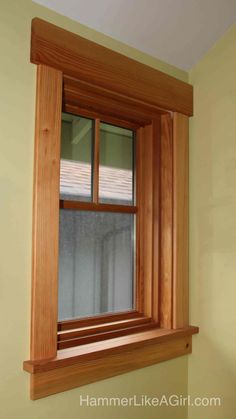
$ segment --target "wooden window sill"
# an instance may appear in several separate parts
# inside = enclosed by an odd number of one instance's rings
[[[37,399],[93,382],[107,378],[173,358],[183,355],[191,353],[192,347],[192,335],[199,332],[197,327],[189,326],[190,327],[174,330],[158,328],[151,330],[130,335],[82,345],[76,347],[58,350],[56,358],[39,361],[24,361],[24,370],[31,374],[31,399]]]

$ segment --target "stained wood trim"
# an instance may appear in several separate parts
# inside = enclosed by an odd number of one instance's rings
[[[35,133],[34,197],[33,208],[33,236],[32,259],[32,299],[31,322],[31,359],[35,360],[55,357],[57,349],[57,315],[58,249],[59,211],[58,205],[59,195],[60,147],[61,112],[62,94],[62,73],[46,66],[40,65],[37,70],[36,118]]]
[[[151,123],[153,118],[155,119],[158,115],[165,114],[166,111],[132,98],[95,85],[64,75],[64,102],[73,105],[78,105],[78,98],[88,109],[92,109],[96,112],[100,112],[102,109],[106,109],[106,114],[119,118],[126,118],[126,119],[134,122],[139,125]]]
[[[138,105],[132,107],[124,102],[119,103],[116,99],[102,97],[94,92],[88,92],[78,88],[73,90],[68,88],[64,87],[64,103],[67,105],[77,106],[78,102],[83,103],[83,108],[91,111],[97,113],[102,109],[103,114],[107,117],[111,117],[119,119],[120,117],[127,120],[134,124],[139,125],[144,125],[147,123],[151,123],[151,118],[149,113],[146,117],[142,112],[137,106]]]
[[[137,276],[136,280],[137,288],[137,310],[157,322],[159,321],[159,285],[160,281],[159,270],[160,258],[159,260],[160,245],[159,241],[160,219],[160,159],[160,143],[161,129],[160,118],[158,115],[150,124],[137,130],[136,140],[137,154],[137,168],[136,172],[137,186],[137,204],[138,208],[137,221],[137,248],[136,252],[137,262]]]
[[[91,360],[89,363],[85,361],[61,368],[43,372],[31,374],[31,399],[36,400],[54,394],[118,375],[141,368],[145,367],[181,356],[192,353],[192,337],[188,336],[172,340],[166,341],[159,343],[149,344],[131,351],[109,355],[105,357]]]
[[[140,313],[135,310],[131,310],[124,312],[107,314],[107,313],[95,316],[78,319],[66,320],[58,322],[58,330],[61,331],[65,331],[71,329],[80,328],[84,328],[92,327],[96,325],[103,325],[109,323],[116,323],[120,321],[129,320],[140,318]]]
[[[143,276],[141,273],[141,261],[142,257],[141,236],[141,216],[142,211],[138,211],[136,218],[136,247],[135,270],[136,268],[135,277],[136,281],[135,288],[135,304],[136,310],[140,313],[144,313],[144,289]],[[136,204],[140,209],[142,206],[142,157],[142,142],[143,128],[141,127],[136,131],[135,142],[135,149],[136,165],[135,169],[136,181],[135,185],[136,199]]]
[[[51,360],[35,361],[24,361],[24,369],[33,374],[60,368],[82,362],[91,362],[93,359],[104,358],[109,355],[113,354],[114,355],[120,353],[125,354],[126,350],[131,351],[149,344],[158,344],[179,338],[190,336],[198,332],[198,327],[189,326],[191,327],[174,330],[160,329],[159,328],[149,331],[142,332],[127,336],[118,337],[104,341],[87,344],[72,348],[57,351],[57,357]]]
[[[156,328],[157,324],[149,320],[148,322],[141,324],[125,326],[117,328],[114,328],[108,331],[105,331],[98,333],[89,334],[88,330],[87,335],[83,336],[75,337],[67,339],[58,339],[58,349],[70,348],[75,346],[87,344],[95,342],[100,342],[109,339],[111,339],[122,336],[129,336],[132,334],[145,331]]]
[[[142,176],[143,188],[141,197],[142,201],[140,210],[142,219],[142,234],[140,238],[142,255],[140,272],[143,274],[144,292],[144,314],[147,316],[152,316],[153,312],[152,300],[153,278],[153,195],[154,173],[153,161],[154,149],[154,139],[153,124],[143,127],[142,148]]]
[[[112,115],[108,115],[100,111],[100,112],[96,111],[93,109],[89,108],[89,109],[82,106],[79,106],[79,104],[75,105],[65,103],[64,105],[63,103],[63,111],[68,113],[93,119],[99,118],[102,122],[104,122],[118,126],[122,128],[126,128],[128,129],[135,130],[140,127],[140,123],[133,121],[125,119],[124,115],[123,114],[123,118],[119,118]]]
[[[188,165],[189,159],[189,122],[187,117],[178,113],[174,113],[173,122],[173,165],[174,175],[173,179],[174,197],[174,215],[173,238],[173,328],[187,327],[189,323],[189,304],[188,266],[188,248],[189,244],[188,237],[188,212],[189,190],[189,169]]]
[[[33,266],[31,360],[24,363],[24,369],[31,373],[31,397],[35,399],[127,371],[191,352],[191,335],[198,332],[198,328],[186,327],[188,323],[188,242],[187,234],[188,218],[188,115],[192,115],[192,87],[167,75],[36,18],[32,22],[31,62],[38,64],[35,145],[34,219],[33,224]],[[111,211],[137,214],[137,298],[136,311],[110,315],[112,326],[105,326],[104,322],[108,321],[109,315],[66,322],[58,323],[59,337],[68,327],[66,338],[59,340],[59,345],[69,345],[68,341],[77,340],[80,346],[57,350],[57,296],[59,208],[98,211]],[[137,130],[137,206],[98,204],[98,172],[94,179],[93,202],[59,201],[59,171],[61,108],[68,112],[97,119],[96,128],[98,133],[98,120]],[[127,319],[130,326],[123,329],[120,323],[117,329],[107,330],[115,324],[115,319],[119,321]],[[100,332],[89,336],[89,328],[93,328],[100,323]],[[153,321],[162,327],[140,331],[146,327],[153,327]],[[98,167],[98,135],[95,163]],[[71,328],[87,328],[87,332],[75,331]],[[64,91],[62,95],[62,78],[64,82]],[[140,324],[134,323],[141,316]]]
[[[94,140],[93,161],[93,166],[92,171],[93,175],[92,179],[93,187],[92,185],[93,197],[93,202],[94,204],[98,204],[99,200],[99,165],[100,145],[100,119],[96,118],[95,120],[94,135]]]
[[[161,226],[160,245],[161,250],[160,257],[160,298],[159,302],[160,318],[160,326],[166,328],[172,328],[173,290],[173,154],[172,121],[171,115],[163,115],[161,118],[161,180],[160,221]]]
[[[69,330],[58,331],[58,341],[66,340],[89,335],[94,334],[98,334],[109,331],[127,328],[130,326],[144,325],[151,322],[151,318],[139,317],[136,318],[123,320],[90,326],[77,328]]]
[[[105,357],[91,360],[89,363],[85,361],[61,368],[48,371],[31,374],[31,399],[36,400],[50,395],[68,390],[91,383],[145,367],[181,356],[192,353],[192,336],[186,337],[181,337],[177,339],[143,346],[131,351],[109,355]]]
[[[191,116],[193,113],[193,90],[191,85],[127,57],[58,27],[35,17],[32,22],[31,55],[31,62],[37,64],[45,64],[62,71],[68,75],[89,83],[93,80],[93,84],[141,101],[160,108],[179,112]]]
[[[90,202],[84,202],[65,200],[60,200],[60,208],[63,209],[77,210],[90,211],[108,212],[127,213],[135,214],[138,210],[136,206],[121,205],[113,204],[106,204]]]
[[[151,317],[153,309],[152,304],[153,267],[153,125],[151,124],[137,130],[136,142],[137,150],[137,169],[136,173],[137,185],[137,204],[139,209],[137,219],[137,249],[136,253],[137,261],[137,289],[136,287],[137,310],[146,316]]]
[[[161,141],[161,116],[157,116],[153,121],[153,241],[152,245],[153,249],[153,265],[152,269],[153,273],[152,286],[152,319],[159,323],[160,317],[160,309],[159,305],[160,297],[160,281],[161,283],[160,258],[161,252],[162,250],[160,241],[161,227],[161,204],[160,206],[161,200]]]

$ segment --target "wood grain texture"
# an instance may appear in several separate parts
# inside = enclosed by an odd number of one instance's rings
[[[153,125],[151,124],[139,129],[137,133],[137,152],[138,156],[137,163],[137,204],[138,208],[137,231],[137,238],[138,242],[137,251],[137,263],[138,281],[137,285],[138,301],[138,308],[144,315],[149,317],[152,316],[152,297],[153,275]]]
[[[143,216],[143,231],[144,229],[143,239],[141,245],[143,248],[143,265],[142,270],[144,277],[144,314],[147,316],[152,316],[153,308],[152,302],[153,279],[153,181],[154,174],[153,165],[153,125],[148,125],[144,127],[143,134],[143,153],[142,157],[143,161],[143,188],[142,192],[143,202],[142,201],[143,209],[142,208]]]
[[[85,336],[93,334],[99,334],[104,332],[122,329],[139,325],[144,325],[151,322],[151,318],[141,317],[136,318],[123,320],[95,325],[81,327],[69,330],[58,330],[58,341],[66,340],[72,338]]]
[[[112,117],[125,119],[134,123],[141,126],[147,123],[151,123],[151,119],[150,110],[146,111],[146,116],[143,110],[144,106],[137,106],[137,103],[132,104],[134,105],[127,104],[127,100],[121,100],[119,95],[114,95],[113,94],[114,98],[110,98],[111,94],[108,96],[104,96],[107,92],[102,89],[98,89],[91,87],[91,91],[82,87],[74,87],[68,86],[64,84],[64,95],[63,99],[65,104],[74,106],[78,105],[78,101],[83,104],[83,108],[89,110],[93,112],[98,113],[102,110],[103,114]],[[100,91],[103,91],[101,96]],[[118,96],[119,100],[116,100]]]
[[[109,356],[103,359],[94,360],[88,364],[86,363],[79,364],[51,371],[31,375],[31,399],[34,400],[60,392],[101,380],[107,378],[111,377],[140,368],[146,367],[156,363],[174,358],[191,353],[191,337],[176,340],[175,342],[165,342],[158,345],[151,345],[144,348],[138,348],[135,352],[112,356]]]
[[[191,352],[191,335],[199,330],[188,326],[188,121],[187,115],[192,115],[192,87],[160,72],[54,26],[37,18],[32,23],[31,62],[38,64],[35,145],[34,217],[33,226],[33,263],[31,360],[24,363],[24,369],[31,373],[31,398],[35,399],[72,388]],[[136,214],[137,221],[136,290],[137,295],[135,311],[58,323],[59,344],[67,346],[72,336],[80,346],[57,350],[57,292],[58,258],[59,196],[60,133],[62,106],[64,111],[96,119],[95,172],[92,203],[60,201],[60,208],[80,210],[128,212]],[[98,204],[99,120],[131,129],[137,130],[137,206]],[[123,329],[121,322],[126,320],[128,326]],[[112,325],[104,325],[110,320]],[[119,324],[116,330],[116,320]]]
[[[150,344],[160,344],[160,343],[192,335],[198,332],[198,328],[191,326],[190,327],[174,330],[155,328],[155,329],[126,336],[118,337],[104,341],[91,343],[58,351],[56,358],[39,361],[24,361],[24,369],[31,373],[36,373],[56,369],[86,361],[89,362],[94,359],[103,358],[112,354],[124,353],[127,351],[132,351]]]
[[[136,163],[135,172],[136,179],[135,186],[135,192],[136,204],[139,209],[136,215],[136,239],[135,248],[136,252],[135,263],[135,308],[139,313],[144,313],[144,285],[143,281],[144,277],[141,273],[141,263],[142,259],[141,244],[142,216],[140,211],[142,204],[142,186],[143,182],[141,172],[142,174],[142,145],[143,127],[139,127],[136,132],[135,139],[135,159]]]
[[[161,275],[160,266],[160,261],[161,247],[160,243],[161,223],[160,211],[161,207],[160,203],[161,195],[161,172],[160,168],[161,164],[161,118],[160,116],[153,119],[153,245],[153,264],[152,305],[152,317],[157,323],[160,319],[160,312],[159,308],[160,294],[159,292],[160,288]]]
[[[161,235],[160,239],[161,243],[160,245],[161,249],[160,262],[160,298],[159,302],[160,306],[160,327],[171,328],[172,326],[172,307],[173,285],[173,157],[172,122],[171,115],[165,115],[161,117],[161,204]]]
[[[98,204],[99,200],[99,168],[100,160],[99,162],[100,148],[100,119],[95,119],[94,135],[94,139],[93,160],[92,181],[92,188],[93,202],[94,204]]]
[[[63,80],[64,92],[69,94],[70,99],[70,92],[75,100],[78,96],[82,95],[83,98],[87,97],[90,102],[94,105],[96,111],[100,112],[103,105],[107,106],[107,103],[113,107],[113,111],[117,112],[118,119],[123,117],[132,119],[139,123],[141,119],[144,120],[146,124],[151,123],[153,118],[156,118],[158,115],[165,114],[167,111],[148,104],[143,101],[135,99],[129,96],[112,91],[105,88],[64,75]],[[100,106],[97,106],[97,101],[99,102]]]
[[[174,179],[173,183],[174,193],[174,211],[173,242],[173,328],[187,327],[189,323],[189,301],[188,270],[188,248],[189,244],[188,237],[188,212],[189,190],[189,140],[189,122],[187,117],[178,113],[174,113],[173,126],[173,161]]]
[[[116,323],[120,321],[129,320],[140,318],[140,313],[139,313],[135,310],[129,310],[131,311],[122,312],[96,315],[78,319],[66,320],[58,322],[58,330],[61,331],[84,327],[92,327],[96,325],[103,325],[107,323]],[[143,318],[145,318],[144,315]]]
[[[59,193],[60,149],[61,113],[62,93],[62,72],[40,65],[37,70],[37,89],[36,112],[35,141],[34,192],[33,215],[33,237],[32,260],[32,299],[31,332],[31,359],[34,360],[55,357],[57,349],[57,327],[58,249],[59,211]]]
[[[93,109],[89,108],[89,109],[82,106],[82,104],[78,102],[78,103],[79,104],[75,105],[64,103],[63,106],[63,111],[66,112],[71,113],[75,115],[86,117],[91,119],[95,119],[98,118],[104,122],[118,126],[122,128],[126,128],[129,129],[134,130],[140,127],[140,123],[139,123],[135,121],[127,120],[123,115],[123,118],[119,118],[112,115],[110,115],[103,113],[101,109],[100,112],[96,111]]]
[[[94,84],[147,103],[160,108],[179,112],[191,116],[193,112],[193,93],[192,86],[168,75],[106,48],[35,17],[32,22],[31,55],[31,62],[38,64],[44,64],[59,69],[69,76],[74,77],[86,82]]]
[[[31,399],[34,400],[60,392],[101,380],[140,368],[146,367],[153,364],[191,353],[192,349],[192,336],[186,336],[170,340],[164,341],[160,343],[149,344],[131,351],[109,355],[105,357],[94,359],[89,362],[83,362],[68,366],[48,371],[31,374]]]
[[[130,213],[133,214],[137,212],[137,208],[136,206],[132,206],[116,204],[108,204],[89,202],[72,201],[68,200],[60,200],[60,208],[63,209],[78,210],[87,211],[108,212],[126,213]]]
[[[90,334],[87,331],[87,335],[66,339],[58,340],[58,350],[63,349],[95,342],[99,342],[110,339],[123,336],[128,336],[136,333],[145,331],[156,328],[157,324],[151,321],[138,325],[130,325],[126,327],[121,328],[114,328],[109,331],[102,332]]]

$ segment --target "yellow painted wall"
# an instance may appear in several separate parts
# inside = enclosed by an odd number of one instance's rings
[[[235,395],[236,391],[236,305],[235,301],[236,289],[236,25],[234,25],[190,72],[190,81],[194,86],[194,117],[191,123],[190,140],[190,242],[191,316],[192,324],[200,325],[200,334],[194,338],[193,354],[189,359],[189,393],[194,396],[207,396],[218,395],[223,397],[223,406],[219,408],[189,408],[189,419],[236,419]]]
[[[31,222],[34,126],[35,84],[35,66],[29,63],[30,39],[30,28],[31,20],[35,15],[130,56],[147,64],[165,71],[181,79],[187,79],[187,74],[137,51],[41,7],[28,0],[0,0],[0,317],[1,321],[0,346],[0,419],[38,419],[119,418],[134,418],[186,419],[188,410],[179,408],[140,408],[93,409],[79,406],[79,394],[97,396],[137,394],[160,395],[164,393],[186,394],[187,390],[187,358],[184,357],[84,387],[53,396],[35,402],[29,401],[29,375],[22,371],[22,362],[29,357],[30,296],[31,278]]]

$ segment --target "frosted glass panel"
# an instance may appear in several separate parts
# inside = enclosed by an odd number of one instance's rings
[[[134,173],[133,166],[134,144],[134,138],[133,131],[112,125],[101,123],[100,126],[100,156],[99,179],[99,201],[105,203],[110,203],[132,205],[134,200],[133,193],[133,183]]]
[[[93,120],[77,116],[70,114],[62,113],[61,138],[61,158],[60,181],[60,195],[61,199],[87,201],[91,201],[91,192],[92,188],[91,184],[92,176],[92,156],[93,134]]]
[[[60,210],[60,246],[59,269],[59,320],[77,318],[109,312],[118,312],[133,309],[134,265],[134,214],[109,213],[82,211]]]

